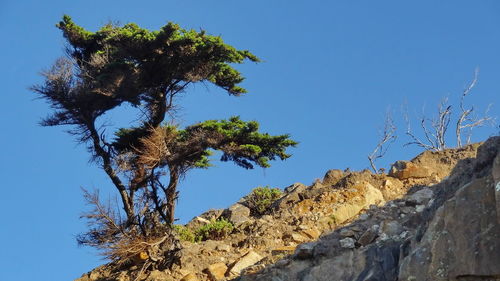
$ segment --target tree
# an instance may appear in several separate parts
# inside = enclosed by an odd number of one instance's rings
[[[222,152],[221,161],[232,161],[243,168],[251,169],[255,166],[270,167],[269,160],[289,158],[286,148],[297,145],[288,135],[273,136],[258,132],[259,125],[256,121],[246,122],[236,117],[225,120],[209,120],[182,129],[172,123],[177,95],[186,91],[190,84],[209,82],[226,91],[229,95],[238,96],[247,92],[239,84],[245,79],[231,64],[247,61],[259,62],[258,58],[247,50],[238,50],[224,43],[220,37],[208,35],[203,31],[186,30],[170,22],[158,31],[149,31],[131,23],[122,26],[107,24],[96,32],[90,32],[74,23],[69,16],[65,16],[57,25],[68,42],[67,57],[58,59],[50,70],[44,72],[45,83],[31,87],[33,91],[46,100],[55,111],[40,123],[44,126],[71,125],[69,133],[75,136],[79,142],[86,144],[93,160],[100,165],[118,191],[125,217],[123,221],[116,218],[116,214],[100,205],[97,195],[85,194],[89,202],[96,206],[95,212],[85,216],[98,224],[80,239],[82,243],[96,246],[103,245],[115,245],[118,240],[132,233],[148,237],[163,235],[174,221],[175,202],[178,197],[177,187],[180,178],[193,168],[206,168],[210,166],[209,156],[214,149]],[[125,104],[131,105],[142,112],[138,126],[118,129],[111,139],[108,126],[99,126],[98,119],[106,113]]]

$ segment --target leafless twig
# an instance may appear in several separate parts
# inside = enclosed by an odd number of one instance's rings
[[[396,130],[396,126],[395,126],[390,112],[388,111],[386,115],[383,131],[381,133],[381,137],[377,145],[370,155],[368,155],[368,159],[370,163],[371,167],[375,173],[378,173],[375,163],[376,160],[383,157],[386,154],[387,150],[391,143],[395,141],[397,137],[395,134]]]
[[[470,141],[473,128],[478,127],[484,126],[485,122],[492,121],[492,117],[488,116],[488,114],[491,104],[488,107],[483,117],[473,116],[474,107],[472,106],[467,110],[464,105],[464,100],[467,95],[469,95],[472,90],[475,86],[477,82],[478,77],[479,69],[476,68],[473,79],[469,84],[464,90],[461,96],[460,103],[460,108],[461,112],[457,120],[456,127],[456,135],[457,147],[462,147],[462,130],[468,130],[466,144],[470,144]]]
[[[448,98],[443,98],[438,107],[438,113],[436,117],[432,119],[427,118],[423,112],[420,121],[420,125],[424,134],[426,141],[423,141],[414,134],[411,129],[410,120],[407,110],[404,111],[403,115],[407,125],[407,129],[406,134],[413,140],[403,145],[406,146],[414,144],[428,150],[440,151],[446,149],[446,134],[451,118],[451,105],[448,104]]]

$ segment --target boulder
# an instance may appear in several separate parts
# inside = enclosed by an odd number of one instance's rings
[[[240,203],[236,203],[231,206],[223,212],[222,216],[226,217],[230,222],[232,222],[235,227],[238,227],[244,223],[250,220],[250,212],[251,212],[249,208]]]
[[[344,175],[344,172],[341,170],[335,169],[334,169],[327,171],[327,172],[324,177],[322,183],[324,185],[333,185],[337,183]]]
[[[352,238],[348,238],[350,237],[342,239],[338,242],[340,242],[340,246],[343,248],[355,248],[355,240]]]
[[[313,257],[314,247],[315,244],[313,243],[305,243],[297,246],[297,247],[294,254],[294,258],[299,259],[308,259]]]
[[[333,211],[332,215],[335,219],[335,224],[340,224],[354,217],[360,213],[363,209],[367,208],[371,205],[380,205],[386,202],[380,190],[377,189],[367,182],[364,182],[359,184],[353,193],[357,198],[355,198],[344,203],[340,203],[333,206]]]
[[[263,257],[257,253],[255,251],[251,250],[235,262],[230,269],[230,272],[234,274],[239,275],[243,269],[244,269],[255,264],[261,260],[263,259]]]
[[[379,228],[378,225],[374,225],[371,227],[362,234],[359,238],[357,242],[362,246],[365,246],[373,242],[375,239],[377,237]]]
[[[404,229],[403,228],[399,222],[395,221],[383,221],[380,226],[379,230],[379,234],[384,234],[390,237],[393,236],[399,236],[399,234],[403,232]]]
[[[431,169],[426,166],[422,165],[417,165],[411,162],[407,161],[397,161],[392,165],[390,170],[389,175],[390,176],[397,178],[401,180],[412,178],[424,178],[431,177],[432,173]]]
[[[426,187],[410,195],[405,200],[413,205],[423,205],[427,204],[429,200],[433,197],[433,192],[430,188]]]

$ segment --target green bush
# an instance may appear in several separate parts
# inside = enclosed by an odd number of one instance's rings
[[[180,240],[184,241],[195,242],[195,234],[188,228],[182,225],[174,225],[173,228],[179,237]]]
[[[222,240],[232,232],[234,228],[233,224],[229,221],[223,218],[216,220],[212,220],[210,223],[199,228],[195,232],[195,241],[216,240]]]
[[[268,210],[272,203],[281,197],[282,191],[278,188],[271,188],[268,186],[264,187],[258,187],[252,190],[252,193],[248,197],[246,203],[254,215],[262,215]]]

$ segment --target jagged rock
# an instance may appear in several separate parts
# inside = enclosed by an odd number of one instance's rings
[[[271,205],[271,208],[275,210],[286,210],[288,207],[290,205],[298,202],[301,201],[301,197],[298,195],[300,194],[308,187],[301,183],[295,183],[285,188],[285,194]]]
[[[340,236],[345,237],[354,237],[358,234],[352,229],[348,228],[345,228],[340,230]]]
[[[402,180],[410,178],[426,178],[432,176],[431,170],[426,166],[421,165],[417,165],[411,162],[405,161],[396,161],[391,167],[389,174],[391,176]]]
[[[377,208],[369,208],[370,216],[361,222],[354,223],[366,225],[380,223],[380,238],[367,244],[363,247],[353,248],[352,237],[342,238],[338,230],[324,236],[315,244],[312,257],[305,259],[294,259],[282,267],[269,267],[260,274],[240,277],[240,281],[301,281],[360,280],[394,281],[398,280],[431,281],[495,281],[500,280],[500,214],[497,210],[500,204],[497,195],[500,191],[500,155],[495,157],[500,149],[500,137],[489,139],[479,151],[477,160],[466,159],[458,163],[453,172],[448,178],[432,188],[435,192],[421,212],[414,212],[415,207],[407,206],[407,198],[393,204]],[[441,155],[466,155],[471,152],[469,147],[457,152],[427,153],[420,160],[434,156],[442,162]],[[376,233],[376,228],[369,227],[361,236],[369,232]],[[408,212],[403,218],[399,208],[407,208]]]
[[[380,189],[382,193],[384,198],[386,201],[395,199],[401,196],[401,193],[405,192],[404,184],[398,179],[389,177],[384,180]]]
[[[427,204],[429,200],[433,197],[433,192],[430,188],[426,187],[410,195],[405,200],[413,205],[423,205]]]
[[[232,248],[230,245],[226,244],[221,244],[217,245],[215,249],[218,251],[225,252],[229,252],[233,249]]]
[[[257,253],[251,250],[237,261],[234,264],[230,269],[230,272],[234,274],[240,274],[242,270],[250,266],[255,264],[261,260],[263,259],[263,257]]]
[[[313,257],[314,245],[313,243],[305,243],[297,246],[296,251],[295,249],[294,257],[298,259],[307,259]]]
[[[231,206],[223,212],[222,216],[226,217],[230,222],[232,222],[235,227],[238,227],[244,223],[250,220],[250,214],[251,212],[249,208],[240,203],[236,203]]]
[[[301,192],[307,188],[308,187],[301,183],[295,183],[285,188],[284,191],[288,193],[297,192]]]
[[[317,239],[321,234],[321,232],[316,228],[309,228],[311,229],[306,229],[299,232],[301,235],[310,239]]]
[[[336,224],[340,224],[358,215],[360,211],[372,205],[378,205],[384,203],[385,201],[381,192],[377,189],[373,187],[370,183],[364,182],[357,186],[357,188],[352,192],[356,197],[349,201],[345,203],[339,204],[333,207],[333,214],[332,214],[335,218]]]
[[[325,192],[325,188],[320,182],[316,182],[308,188],[301,192],[300,197],[302,199],[311,199],[316,197],[320,195]]]
[[[209,221],[218,219],[222,214],[224,210],[222,209],[211,209],[198,216],[208,220],[210,220]]]
[[[332,185],[336,183],[344,176],[344,172],[341,170],[337,169],[328,170],[324,177],[322,183],[324,185]]]
[[[198,216],[196,216],[190,221],[186,224],[186,228],[187,227],[190,229],[197,229],[201,227],[210,223],[210,221],[202,217]]]
[[[209,277],[212,281],[217,281],[223,279],[225,275],[228,268],[225,263],[216,263],[208,266],[205,270],[205,271]]]
[[[288,259],[281,259],[283,260],[278,260],[275,264],[275,266],[280,267],[284,267],[290,264],[290,260]]]
[[[379,233],[381,234],[383,233],[388,236],[398,236],[404,230],[400,223],[396,221],[383,221],[381,225],[380,224]]]
[[[420,213],[421,212],[425,209],[425,205],[418,205],[416,206],[415,207],[415,211]]]
[[[308,240],[309,239],[300,234],[295,232],[288,232],[284,234],[283,237],[284,240],[288,240],[296,243],[300,243],[304,242]]]
[[[343,248],[355,248],[355,240],[352,238],[348,238],[350,237],[342,239],[338,242],[340,242],[340,246]]]
[[[374,225],[371,227],[362,234],[358,240],[357,243],[361,245],[361,246],[365,246],[369,244],[374,241],[378,234],[379,227],[378,225]]]
[[[486,172],[492,165],[492,155],[498,148],[489,141],[488,148],[482,148],[477,160],[465,159],[455,166],[458,160],[476,155],[477,144],[462,149],[437,152],[425,152],[412,160],[410,166],[427,167],[431,176],[426,178],[409,178],[401,180],[382,174],[373,174],[368,171],[343,173],[340,178],[340,171],[332,172],[322,181],[308,187],[301,184],[295,184],[287,188],[281,198],[272,204],[271,212],[259,218],[251,216],[245,205],[245,197],[223,213],[226,218],[234,215],[232,221],[237,223],[237,229],[221,241],[210,240],[199,243],[182,243],[183,249],[176,252],[177,262],[172,268],[166,271],[169,275],[163,281],[181,280],[181,276],[189,279],[183,280],[208,280],[208,267],[217,263],[230,266],[221,280],[230,280],[242,273],[251,275],[242,276],[237,280],[288,281],[365,280],[396,280],[403,260],[412,256],[413,252],[429,234],[430,224],[439,206],[453,198],[454,191],[475,177],[481,178],[490,173],[494,187],[489,199],[500,203],[500,159],[495,160],[493,172]],[[89,273],[78,281],[112,280],[131,281],[130,276],[135,276],[142,269],[139,264],[126,269],[119,269],[111,264],[93,271],[93,280],[89,279]],[[463,221],[474,220],[473,224],[479,224],[486,230],[490,225],[489,216],[479,217],[485,209],[475,207],[471,212],[477,212],[478,217],[466,216]],[[216,219],[221,215],[221,210],[213,210],[198,216],[205,220]],[[251,254],[241,255],[251,250],[259,257],[242,265]],[[460,243],[450,247],[457,251],[466,243],[458,238],[453,238]],[[461,219],[449,213],[445,222]],[[494,269],[495,256],[491,255],[494,260],[484,264]],[[431,258],[425,269],[437,266]],[[466,250],[469,255],[470,263],[474,263],[475,256]],[[455,281],[466,281],[467,277],[461,276],[457,279],[449,278]],[[337,227],[344,227],[344,237],[339,234]],[[434,186],[429,185],[445,177],[442,183]],[[141,280],[153,270],[147,269]],[[413,194],[402,198],[409,189]],[[434,249],[439,250],[445,246],[436,246],[434,242]],[[471,207],[458,201],[456,205]],[[469,243],[479,241],[469,237]],[[299,241],[308,243],[295,246]],[[496,204],[497,209],[500,214],[500,204]],[[310,241],[317,238],[322,233],[318,241]],[[380,234],[377,225],[381,225]],[[273,266],[264,267],[275,262]],[[478,230],[473,226],[471,231]],[[489,237],[480,236],[483,240]]]
[[[447,200],[436,212],[420,243],[417,243],[408,256],[402,262],[399,280],[498,280],[500,276],[500,213],[496,212],[500,202],[495,198],[496,187],[494,177],[498,168],[493,165],[492,172],[484,177],[476,179],[460,188],[451,199]]]

